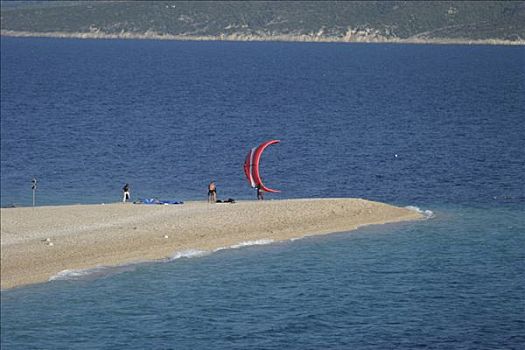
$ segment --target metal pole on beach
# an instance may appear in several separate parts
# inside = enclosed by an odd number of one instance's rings
[[[36,198],[37,181],[35,177],[33,177],[32,182],[32,192],[33,194],[32,199],[32,203],[33,207],[35,206]]]

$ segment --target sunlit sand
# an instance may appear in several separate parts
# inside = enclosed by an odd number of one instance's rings
[[[360,226],[421,219],[422,215],[415,211],[360,199],[298,199],[292,200],[242,201],[234,203],[210,204],[205,201],[188,202],[181,205],[140,205],[127,203],[16,208],[1,208],[1,288],[6,289],[18,286],[48,281],[51,277],[67,269],[85,269],[100,266],[113,266],[135,262],[162,259],[181,251],[192,250],[210,251],[251,241],[264,240],[279,241],[316,235],[354,230]]]

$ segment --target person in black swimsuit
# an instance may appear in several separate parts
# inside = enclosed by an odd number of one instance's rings
[[[125,202],[130,199],[130,197],[129,184],[126,183],[123,188],[123,202]]]
[[[208,202],[211,203],[215,203],[217,199],[217,193],[216,186],[214,182],[215,181],[211,181],[208,186]]]
[[[257,199],[260,200],[264,200],[263,191],[264,190],[262,190],[260,185],[258,185],[256,186],[257,192]]]

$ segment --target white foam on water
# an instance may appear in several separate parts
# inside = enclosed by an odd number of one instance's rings
[[[223,250],[232,249],[236,249],[249,246],[260,245],[265,245],[270,244],[274,242],[274,240],[270,239],[259,239],[261,240],[246,241],[235,244],[228,247],[220,247],[214,250],[214,252],[217,252]]]
[[[188,249],[190,250],[179,251],[175,252],[168,260],[170,261],[175,260],[182,258],[190,258],[203,256],[209,254],[209,252],[207,251]]]
[[[67,269],[57,273],[56,275],[50,277],[48,281],[61,280],[69,280],[78,279],[91,273],[90,270],[69,269]]]
[[[428,219],[435,217],[434,213],[430,210],[423,210],[416,206],[406,206],[405,208],[416,212],[421,214],[424,215],[425,218]]]
[[[235,249],[248,246],[259,245],[263,245],[270,244],[274,242],[274,240],[270,239],[259,239],[261,240],[246,241],[238,243],[231,246],[228,248]]]
[[[116,266],[99,266],[87,269],[67,269],[59,272],[49,278],[49,281],[80,280],[84,279],[97,278],[134,270],[137,264],[148,263],[144,261],[145,262],[138,262]],[[166,259],[162,260],[167,262],[183,258],[191,258],[204,256],[220,250],[229,249],[235,249],[248,246],[269,244],[275,242],[270,239],[262,239],[258,240],[241,242],[228,247],[224,247],[213,250],[213,252],[194,249],[190,249],[176,252]]]
[[[50,277],[48,281],[73,280],[78,280],[90,278],[96,278],[120,273],[128,271],[133,271],[138,263],[131,263],[131,264],[115,266],[98,266],[93,268],[85,269],[67,269],[59,272],[55,275]]]

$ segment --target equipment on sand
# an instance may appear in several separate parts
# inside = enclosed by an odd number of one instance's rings
[[[145,199],[139,199],[139,200],[134,202],[134,204],[158,204],[162,205],[177,204],[183,204],[185,203],[181,201],[169,200],[159,200],[155,198],[149,198]]]
[[[256,148],[252,148],[246,157],[244,164],[244,171],[247,178],[250,184],[253,188],[258,187],[262,190],[266,192],[274,192],[272,193],[281,192],[278,190],[269,188],[264,185],[261,179],[260,174],[259,168],[260,160],[262,154],[265,149],[269,146],[280,142],[280,140],[270,140],[265,142],[264,142],[257,147]]]

